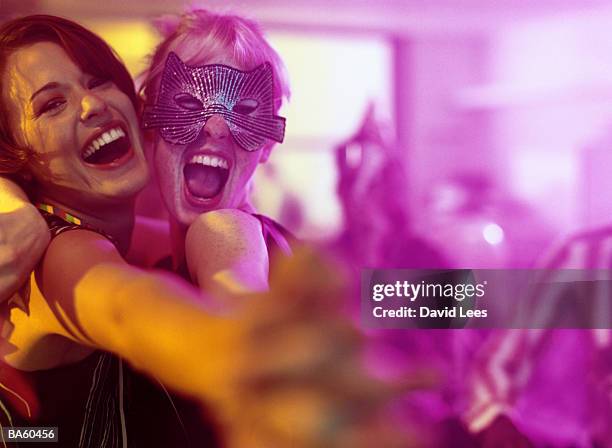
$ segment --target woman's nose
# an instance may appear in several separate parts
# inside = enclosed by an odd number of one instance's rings
[[[226,138],[230,135],[230,131],[224,118],[220,114],[215,114],[208,119],[204,127],[204,131],[207,137],[218,139],[222,139]]]
[[[94,122],[95,125],[99,119],[103,121],[108,119],[108,106],[105,100],[99,96],[89,92],[84,95],[81,101],[81,120],[84,122]]]

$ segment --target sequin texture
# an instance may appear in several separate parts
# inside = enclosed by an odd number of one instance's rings
[[[184,145],[195,140],[210,117],[217,114],[223,117],[237,143],[247,151],[258,151],[268,139],[280,142],[284,140],[285,118],[274,115],[273,73],[270,63],[265,63],[250,71],[243,71],[221,64],[198,66],[188,66],[172,51],[167,57],[161,81],[156,104],[145,108],[143,119],[144,128],[159,128],[162,138],[171,144]]]

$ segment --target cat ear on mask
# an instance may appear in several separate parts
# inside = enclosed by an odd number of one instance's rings
[[[256,93],[259,94],[263,91],[268,97],[273,95],[274,78],[271,63],[265,62],[248,72],[244,72],[246,80],[245,84],[242,89],[242,94]]]
[[[247,151],[261,150],[267,139],[282,143],[285,131],[285,119],[275,115],[274,104],[274,74],[271,64],[266,62],[249,71],[244,71],[222,64],[213,64],[193,66],[184,63],[176,53],[170,52],[167,57],[160,84],[156,104],[147,106],[143,115],[144,128],[160,128],[160,134],[168,143],[184,145],[193,142],[200,133],[207,120],[215,114],[222,116],[236,142]]]
[[[188,67],[179,57],[176,53],[170,52],[166,60],[160,85],[160,98],[170,91],[179,90],[184,90],[184,87],[193,83],[193,80],[190,74]]]

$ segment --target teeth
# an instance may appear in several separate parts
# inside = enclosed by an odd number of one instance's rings
[[[227,160],[217,156],[199,155],[195,155],[190,159],[189,163],[198,164],[226,169],[226,170],[230,169]]]
[[[119,127],[117,127],[105,132],[93,141],[92,142],[84,153],[83,158],[88,158],[105,145],[125,136],[124,131]]]

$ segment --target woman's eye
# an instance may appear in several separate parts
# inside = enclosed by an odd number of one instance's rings
[[[63,98],[57,98],[50,100],[43,105],[40,109],[37,114],[37,116],[39,116],[43,114],[56,112],[60,110],[60,109],[66,102],[67,101]]]
[[[234,105],[232,110],[237,113],[244,115],[248,115],[257,109],[258,105],[259,105],[257,101],[253,99],[245,99],[240,101]]]
[[[200,110],[204,108],[201,101],[189,94],[185,93],[180,93],[175,95],[174,99],[177,104],[181,107],[188,110]]]
[[[110,83],[110,79],[106,78],[99,77],[95,77],[88,81],[87,87],[90,89],[93,89],[107,84]]]

